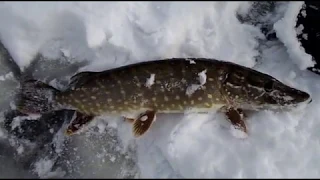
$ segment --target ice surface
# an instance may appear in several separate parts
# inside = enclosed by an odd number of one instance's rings
[[[240,137],[236,132],[231,132],[230,125],[220,113],[207,114],[159,115],[156,121],[146,135],[136,140],[132,136],[131,125],[122,122],[120,118],[107,117],[102,120],[97,118],[84,133],[71,137],[65,154],[69,154],[63,165],[73,168],[75,175],[83,177],[122,177],[125,171],[120,167],[133,167],[121,165],[131,156],[115,155],[118,149],[125,151],[131,147],[135,148],[136,156],[132,155],[139,172],[132,171],[137,177],[146,178],[292,178],[316,178],[320,176],[320,160],[319,155],[320,149],[319,132],[320,124],[318,113],[320,109],[320,77],[302,69],[310,64],[310,56],[306,55],[298,45],[294,33],[294,18],[302,4],[298,2],[289,2],[284,17],[274,25],[278,35],[285,46],[278,42],[270,43],[262,49],[257,49],[259,40],[263,38],[259,28],[245,24],[240,24],[236,17],[236,12],[245,13],[250,3],[244,2],[45,2],[1,2],[0,7],[0,36],[14,58],[21,67],[27,66],[35,53],[39,51],[49,57],[55,57],[62,51],[75,60],[86,59],[90,61],[89,65],[82,69],[98,71],[126,64],[160,58],[179,57],[199,57],[216,58],[254,68],[271,75],[292,86],[309,92],[314,100],[305,108],[290,112],[278,112],[261,111],[252,114],[247,121],[249,136],[245,138],[235,138],[233,133]],[[53,164],[51,159],[42,158],[36,165],[35,171],[43,178],[53,176],[51,172]],[[62,130],[55,138],[58,154],[64,150],[60,142],[64,140]],[[108,139],[111,129],[115,129],[119,142]],[[259,54],[261,59],[260,64],[255,65],[255,58]],[[110,147],[118,147],[111,151]],[[79,158],[84,160],[80,164]],[[77,150],[71,151],[74,146]],[[94,131],[94,126],[99,129]]]
[[[7,79],[12,79],[13,77],[13,73],[11,72],[9,73],[8,73],[2,76],[0,76],[0,81],[5,81]]]
[[[302,1],[298,2],[293,2],[289,3],[288,8],[283,18],[274,24],[274,28],[277,34],[277,37],[283,42],[287,49],[288,53],[290,57],[298,66],[301,70],[303,70],[314,65],[314,63],[312,60],[312,56],[306,53],[296,37],[296,34],[301,34],[303,27],[302,25],[298,26],[296,30],[295,27],[297,20],[297,16],[302,7],[302,5],[305,3]]]

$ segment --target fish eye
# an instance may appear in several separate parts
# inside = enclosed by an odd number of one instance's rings
[[[266,84],[265,82],[264,89],[266,92],[271,92],[273,89],[273,81],[268,81]]]

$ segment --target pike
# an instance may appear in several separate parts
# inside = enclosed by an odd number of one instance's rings
[[[109,114],[121,116],[127,121],[132,123],[132,129],[134,137],[139,137],[146,133],[155,121],[158,113],[183,113],[187,111],[197,113],[207,113],[217,110],[225,113],[227,120],[236,128],[248,134],[248,131],[244,120],[246,116],[245,111],[250,110],[258,111],[263,109],[276,110],[290,110],[304,103],[308,105],[312,100],[309,94],[300,90],[288,86],[271,76],[237,64],[220,60],[200,58],[173,58],[169,59],[155,60],[127,65],[120,67],[99,72],[82,72],[71,77],[69,87],[62,91],[40,81],[32,79],[21,83],[20,90],[17,96],[16,106],[19,111],[26,114],[42,114],[63,109],[71,109],[76,111],[76,116],[67,127],[66,134],[71,135],[76,133],[96,117]]]

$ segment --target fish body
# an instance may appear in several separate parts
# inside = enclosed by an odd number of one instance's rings
[[[237,64],[213,59],[195,58],[174,58],[136,63],[100,72],[82,72],[72,77],[70,87],[64,91],[60,91],[39,81],[33,80],[22,84],[20,98],[17,104],[17,108],[24,113],[44,113],[55,110],[66,109],[74,109],[78,114],[76,119],[68,128],[69,135],[76,132],[84,125],[91,121],[94,117],[109,114],[122,116],[133,123],[133,131],[136,136],[140,136],[146,132],[155,120],[157,113],[183,113],[187,111],[198,113],[206,113],[218,109],[223,110],[232,124],[240,127],[243,131],[247,131],[241,115],[242,110],[281,109],[289,109],[301,103],[310,102],[312,97],[307,93],[287,86],[271,76]]]

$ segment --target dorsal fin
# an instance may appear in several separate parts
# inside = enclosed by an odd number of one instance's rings
[[[70,78],[69,88],[70,87],[75,88],[80,86],[89,80],[95,75],[100,73],[101,72],[97,72],[85,71],[86,72],[81,72],[74,75]]]

